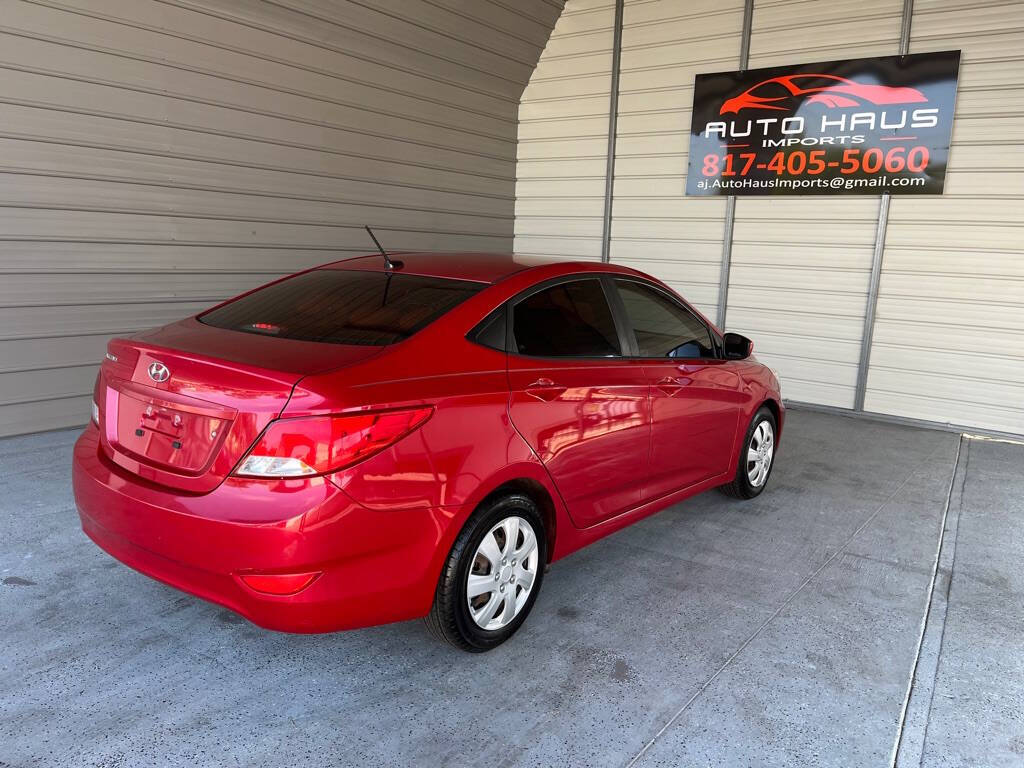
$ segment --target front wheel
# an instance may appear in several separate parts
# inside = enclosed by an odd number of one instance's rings
[[[431,611],[425,619],[428,630],[437,637],[463,650],[476,653],[489,650],[509,639],[521,625],[530,611],[540,589],[546,557],[546,539],[542,519],[533,500],[523,494],[510,494],[484,504],[472,516],[458,536],[442,572]]]
[[[777,426],[774,414],[769,408],[763,406],[754,414],[739,453],[736,475],[733,481],[720,487],[721,491],[731,497],[742,499],[752,499],[764,490],[773,467]]]

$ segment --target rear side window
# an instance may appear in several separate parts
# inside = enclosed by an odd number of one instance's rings
[[[352,345],[384,346],[404,340],[484,287],[479,283],[414,275],[334,269],[321,269],[304,273],[258,290],[224,306],[204,313],[198,318],[201,322],[216,327],[289,339]]]
[[[468,336],[477,343],[499,351],[506,351],[506,307],[502,306],[493,312]]]
[[[595,278],[561,283],[531,295],[516,304],[513,310],[513,332],[518,352],[525,355],[549,357],[602,357],[620,355],[621,349],[614,320],[600,281]]]
[[[713,358],[717,355],[708,329],[696,316],[656,290],[635,282],[616,279],[616,283],[628,317],[633,328],[641,357],[702,358]]]

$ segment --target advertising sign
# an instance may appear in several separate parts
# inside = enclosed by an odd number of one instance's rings
[[[926,53],[696,75],[686,195],[756,195],[891,194],[942,194],[955,105],[960,51]]]

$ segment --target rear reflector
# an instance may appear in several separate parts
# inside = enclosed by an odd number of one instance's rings
[[[235,471],[236,475],[254,477],[297,477],[329,473],[352,465],[382,451],[425,423],[432,413],[432,407],[360,413],[348,415],[282,419],[272,422]]]
[[[239,577],[244,584],[253,590],[260,593],[280,596],[296,594],[306,588],[321,575],[321,572],[312,572],[308,573],[288,574],[239,574]]]

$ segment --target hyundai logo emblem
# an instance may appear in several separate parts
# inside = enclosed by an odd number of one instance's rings
[[[154,381],[160,383],[166,381],[170,376],[170,372],[166,365],[155,361],[148,366],[148,376]]]

